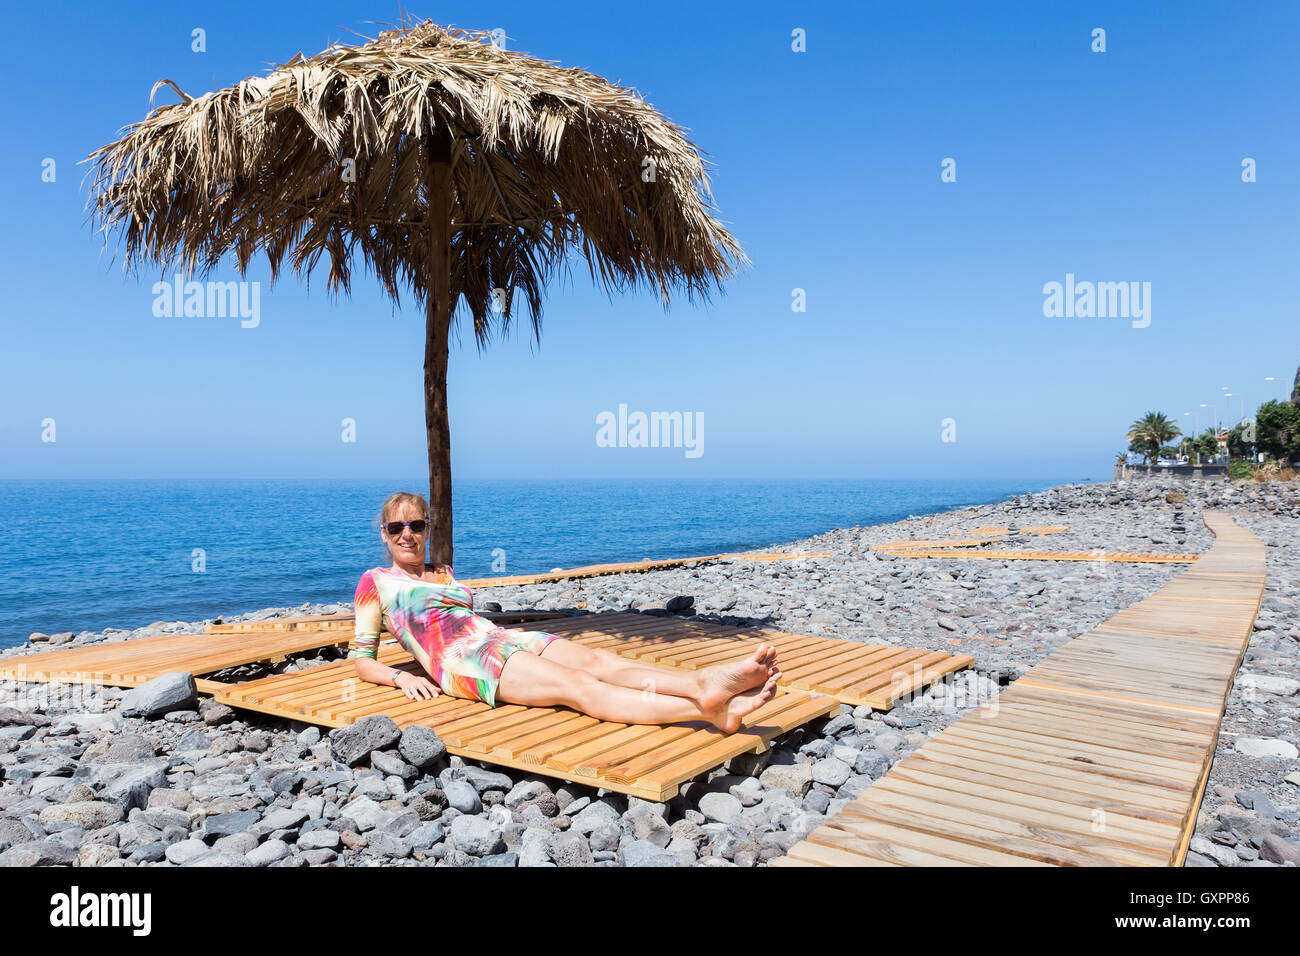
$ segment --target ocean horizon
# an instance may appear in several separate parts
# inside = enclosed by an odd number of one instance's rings
[[[0,479],[0,515],[11,530],[0,556],[0,586],[9,599],[0,610],[0,648],[24,643],[30,634],[142,627],[161,621],[193,621],[275,607],[351,601],[361,572],[389,562],[376,528],[379,506],[397,489],[428,493],[424,479]],[[991,478],[987,479],[461,479],[454,483],[454,572],[462,578],[535,573],[594,563],[670,558],[774,546],[844,527],[873,525],[985,503],[1086,479]]]

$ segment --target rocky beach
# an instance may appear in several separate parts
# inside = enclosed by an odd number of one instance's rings
[[[780,736],[765,754],[740,756],[662,804],[449,756],[434,731],[373,716],[336,732],[225,707],[195,693],[192,675],[170,675],[133,690],[73,684],[0,683],[0,866],[669,865],[755,866],[777,857],[912,751],[973,707],[986,702],[1051,651],[1158,589],[1188,565],[888,557],[869,548],[891,540],[936,537],[989,525],[1012,527],[1006,548],[1203,553],[1214,540],[1199,517],[1203,508],[1223,508],[1267,545],[1268,579],[1258,622],[1228,704],[1186,866],[1292,866],[1300,862],[1300,613],[1300,550],[1296,549],[1300,484],[1144,479],[1071,486],[882,525],[841,529],[760,550],[832,553],[774,563],[731,559],[671,569],[476,591],[478,610],[563,610],[574,615],[620,610],[973,655],[975,665],[884,713],[842,705],[840,713]],[[5,659],[58,646],[119,642],[157,633],[199,633],[210,621],[159,623],[141,629],[43,635],[0,654]],[[207,676],[234,681],[317,665],[344,655],[330,650],[296,655],[274,667],[250,665]],[[222,617],[229,622],[351,610],[347,605],[308,605]],[[1039,538],[1018,528],[1064,524],[1069,530]]]

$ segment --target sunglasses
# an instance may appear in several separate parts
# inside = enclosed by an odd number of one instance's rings
[[[424,533],[427,527],[427,522],[421,518],[413,521],[405,522],[397,521],[385,523],[384,527],[390,537],[398,537],[402,532],[404,527],[409,527],[412,533],[418,535]]]

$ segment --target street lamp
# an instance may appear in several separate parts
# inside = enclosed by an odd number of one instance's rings
[[[1191,438],[1192,450],[1195,457],[1195,463],[1199,466],[1199,454],[1196,447],[1196,441],[1198,425],[1198,416],[1193,412],[1184,412],[1183,417],[1192,416],[1194,419],[1194,429]]]
[[[1200,403],[1200,407],[1207,408],[1209,414],[1213,423],[1214,434],[1216,439],[1215,453],[1211,458],[1217,458],[1217,437],[1219,430],[1219,426],[1217,416],[1217,402],[1215,403]]]

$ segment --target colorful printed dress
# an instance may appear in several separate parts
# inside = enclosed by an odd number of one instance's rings
[[[482,701],[493,707],[502,669],[509,656],[520,649],[538,654],[559,636],[542,632],[507,630],[474,613],[471,589],[455,582],[451,566],[425,566],[436,574],[436,581],[417,580],[399,570],[377,567],[363,573],[355,593],[355,634],[350,658],[376,658],[382,622],[447,695]]]

